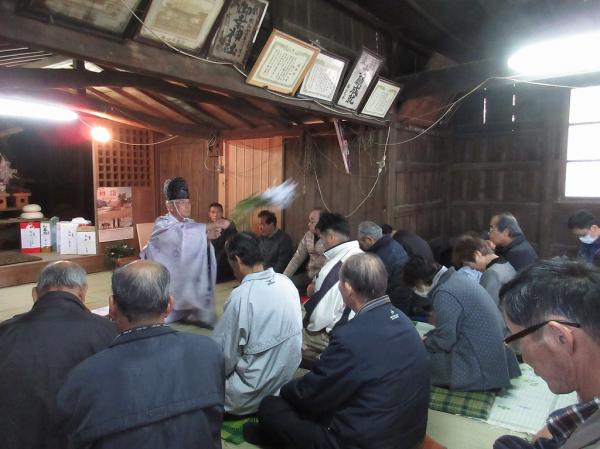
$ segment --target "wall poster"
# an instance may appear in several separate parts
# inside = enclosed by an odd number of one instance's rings
[[[134,235],[133,228],[132,199],[132,191],[131,187],[101,187],[97,189],[96,203],[97,209],[97,218],[99,242],[103,242],[119,240],[133,239]]]

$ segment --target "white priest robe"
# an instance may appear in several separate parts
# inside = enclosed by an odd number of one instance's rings
[[[216,261],[213,247],[208,242],[206,234],[206,225],[187,219],[181,222],[169,213],[156,219],[152,233],[147,245],[140,254],[141,259],[153,260],[162,264],[168,269],[171,278],[170,291],[174,304],[174,309],[167,322],[187,317],[192,320],[202,322],[206,324],[214,324],[216,318],[214,300],[214,291],[216,280]]]
[[[225,412],[236,415],[244,415],[256,412],[261,401],[265,396],[278,394],[281,387],[292,378],[301,361],[302,332],[302,322],[301,309],[298,291],[290,279],[270,268],[264,271],[247,275],[243,279],[239,287],[234,289],[224,306],[223,315],[213,331],[212,337],[223,350],[225,357],[226,386],[225,399]]]

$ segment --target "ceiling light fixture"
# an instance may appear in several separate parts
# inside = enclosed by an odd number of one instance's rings
[[[14,98],[0,98],[0,116],[24,118],[29,119],[37,119],[60,122],[68,122],[76,120],[78,116],[76,113],[65,107],[58,105],[31,100],[18,99]]]
[[[104,127],[98,126],[96,126],[91,129],[91,133],[92,139],[100,143],[105,143],[111,140],[111,135],[108,129]]]
[[[546,77],[588,73],[600,71],[600,32],[573,35],[541,42],[527,46],[519,50],[508,59],[508,66],[521,75]]]

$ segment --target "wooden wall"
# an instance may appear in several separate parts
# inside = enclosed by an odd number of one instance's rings
[[[449,153],[449,173],[447,219],[447,233],[449,238],[468,230],[483,231],[488,228],[490,218],[496,213],[508,211],[516,216],[526,236],[536,247],[541,257],[575,253],[578,245],[566,227],[568,217],[579,208],[587,208],[600,217],[600,201],[565,199],[564,194],[564,166],[568,128],[569,90],[535,86],[510,86],[486,91],[473,96],[455,116],[453,126],[453,145]],[[486,124],[483,123],[483,97],[486,97]]]
[[[207,156],[208,145],[206,140],[180,137],[172,141],[156,146],[156,174],[155,191],[157,215],[166,213],[162,190],[164,181],[169,178],[180,176],[186,180],[190,193],[192,204],[192,218],[201,222],[207,222],[208,205],[213,202],[218,201],[218,174],[217,169],[219,161],[217,157]]]
[[[405,229],[416,233],[429,241],[433,248],[441,247],[445,239],[445,216],[447,181],[447,162],[452,139],[443,131],[430,133],[405,143],[397,144],[416,137],[420,130],[408,130],[397,125],[391,135],[388,153],[388,215],[387,220],[396,230]]]
[[[313,137],[313,145],[307,147],[303,138],[289,138],[284,141],[284,157],[285,177],[295,179],[300,185],[300,194],[291,208],[284,211],[284,219],[286,230],[296,243],[307,230],[308,212],[316,206],[346,215],[351,213],[365,197],[373,185],[377,175],[376,161],[381,159],[383,147],[374,143],[385,143],[386,131],[378,131],[373,134],[371,145],[358,145],[357,137],[351,133],[348,134],[350,143],[350,158],[352,166],[352,174],[346,174],[337,139],[335,135]],[[372,195],[349,219],[354,236],[359,223],[364,220],[372,220],[379,223],[385,222],[387,215],[386,201],[387,175],[384,170]],[[305,169],[306,151],[314,151],[316,176],[314,171]],[[317,186],[317,177],[321,187],[322,197]]]

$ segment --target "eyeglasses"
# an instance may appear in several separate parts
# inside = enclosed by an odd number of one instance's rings
[[[542,322],[526,328],[516,333],[509,336],[504,339],[505,344],[509,344],[526,336],[533,333],[547,324],[551,322],[556,322],[568,326],[579,328],[582,326],[578,323],[569,322],[560,320],[548,320],[543,322]]]

